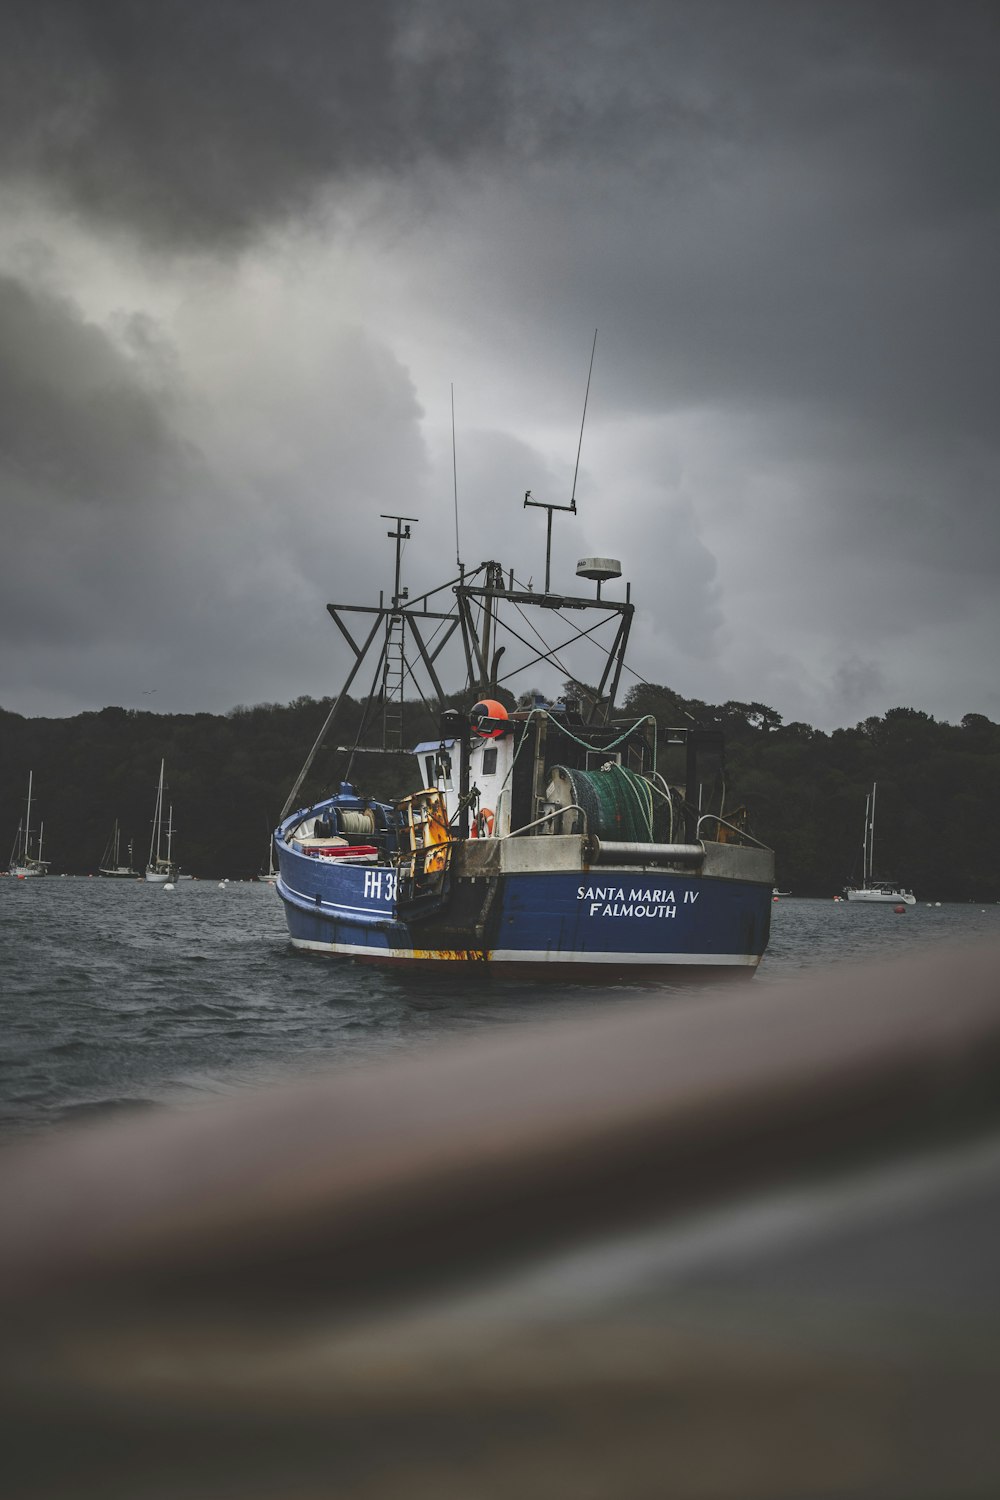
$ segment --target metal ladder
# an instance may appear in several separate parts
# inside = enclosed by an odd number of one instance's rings
[[[403,615],[394,613],[388,619],[382,682],[383,746],[387,749],[402,749],[403,695],[405,672],[404,634],[405,630]]]

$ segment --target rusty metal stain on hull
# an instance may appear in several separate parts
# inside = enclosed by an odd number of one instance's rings
[[[488,954],[481,950],[426,950],[414,949],[405,954],[406,959],[421,960],[450,961],[484,963],[488,961]]]

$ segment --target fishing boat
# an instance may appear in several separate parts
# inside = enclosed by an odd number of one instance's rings
[[[457,558],[458,575],[414,599],[400,584],[401,550],[415,518],[394,515],[395,583],[391,596],[372,605],[327,604],[328,611],[354,653],[354,663],[287,800],[274,835],[279,871],[277,884],[294,947],[361,962],[434,967],[463,964],[510,975],[533,971],[570,975],[751,976],[767,947],[775,873],[773,852],[747,832],[745,810],[725,807],[722,732],[695,724],[662,732],[650,714],[625,721],[614,713],[635,607],[627,584],[624,597],[609,598],[602,590],[622,577],[618,560],[592,557],[579,561],[576,575],[597,585],[595,596],[551,589],[552,511],[576,511],[575,499],[566,505],[524,499],[548,512],[544,593],[538,593],[495,560],[468,572]],[[304,807],[295,804],[314,759],[339,717],[353,681],[379,639],[380,653],[365,711],[382,717],[381,752],[404,750],[403,685],[426,684],[420,695],[442,706],[437,736],[411,745],[415,790],[392,803],[368,797],[350,778],[366,724],[350,754],[338,791]],[[519,671],[564,670],[563,650],[592,645],[600,639],[600,681],[555,698],[515,701],[499,668],[506,649],[523,656]],[[464,707],[447,706],[438,662],[448,643],[465,670]],[[555,645],[532,642],[525,620],[540,639],[549,628],[568,638]],[[359,614],[373,621],[365,639],[356,641],[351,622]]]
[[[165,762],[161,758],[161,763],[154,812],[149,859],[145,872],[145,881],[152,883],[162,884],[175,881],[179,875],[178,867],[172,857],[172,846],[173,830],[171,805],[164,820],[164,780]],[[163,850],[165,837],[165,855]]]
[[[20,879],[47,876],[50,862],[42,859],[44,824],[39,826],[37,848],[33,844],[33,831],[31,827],[31,813],[33,797],[33,773],[29,772],[26,812],[24,820],[19,824],[9,863],[9,875]]]
[[[877,783],[876,781],[866,799],[865,817],[862,852],[862,877],[860,886],[845,886],[844,895],[848,901],[862,903],[916,905],[915,893],[892,880],[877,879],[873,876],[875,811]]]
[[[99,875],[105,878],[134,879],[138,877],[138,872],[132,868],[133,849],[130,841],[127,846],[127,863],[122,864],[120,852],[120,832],[118,820],[116,818],[113,830],[106,847],[99,868]]]

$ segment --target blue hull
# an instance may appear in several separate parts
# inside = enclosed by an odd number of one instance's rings
[[[408,923],[397,912],[395,871],[388,866],[324,864],[281,849],[278,891],[284,901],[291,940],[298,947],[363,961],[418,964],[464,962],[509,968],[565,968],[578,975],[588,968],[607,973],[608,966],[639,970],[753,973],[767,944],[771,911],[771,888],[755,882],[639,870],[553,871],[501,874],[491,881],[456,878],[446,908],[437,916]]]

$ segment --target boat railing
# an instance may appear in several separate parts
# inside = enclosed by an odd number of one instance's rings
[[[581,814],[584,826],[582,832],[584,837],[588,837],[588,821],[586,811],[577,804],[566,804],[568,805],[554,809],[529,823],[498,837],[505,838],[512,838],[520,835],[562,816],[566,813],[575,811]]]
[[[736,835],[741,841],[745,841],[768,852],[774,852],[770,847],[751,835],[747,831],[717,814],[705,813],[699,816],[697,824],[696,838],[702,840],[702,825],[707,822],[712,822]]]

